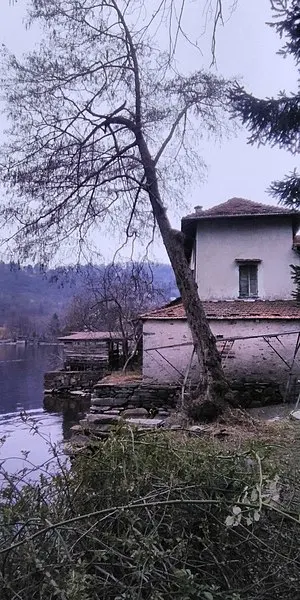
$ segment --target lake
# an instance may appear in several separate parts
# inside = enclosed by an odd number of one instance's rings
[[[31,463],[35,466],[40,465],[49,459],[49,443],[58,445],[70,436],[70,427],[78,421],[79,416],[75,412],[49,413],[43,409],[43,380],[44,372],[54,370],[62,366],[62,348],[56,345],[42,346],[27,346],[20,344],[12,345],[0,344],[0,438],[5,437],[5,441],[0,448],[0,462],[5,461],[5,467],[9,472],[13,472]],[[29,451],[29,454],[25,461],[24,452]],[[27,418],[21,416],[25,412]],[[36,424],[38,428],[38,434],[36,430]]]

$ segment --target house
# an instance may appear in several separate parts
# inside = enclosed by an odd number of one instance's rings
[[[290,264],[300,265],[299,240],[300,213],[276,206],[270,206],[238,198],[234,198],[207,210],[195,206],[194,212],[182,219],[182,230],[184,234],[186,251],[212,331],[216,338],[227,377],[231,380],[278,382],[284,389],[300,376],[300,365],[298,359],[300,323],[300,307],[292,297],[293,287]],[[145,380],[169,383],[182,382],[188,371],[191,378],[195,380],[199,377],[199,368],[193,349],[191,336],[182,303],[178,300],[162,308],[143,315],[143,375]]]
[[[85,370],[89,369],[110,368],[117,369],[120,365],[123,355],[123,346],[124,340],[121,333],[115,332],[106,332],[85,331],[81,332],[75,332],[66,336],[59,337],[58,340],[63,343],[65,358],[65,368],[71,370]]]
[[[56,409],[61,405],[56,402],[60,402],[59,398],[63,398],[71,392],[82,390],[92,390],[94,385],[113,370],[123,367],[124,363],[124,346],[128,346],[128,340],[125,340],[121,333],[115,332],[79,331],[66,336],[59,337],[58,341],[62,343],[64,351],[63,368],[53,371],[44,373],[44,387],[48,392],[45,397],[44,402],[45,407],[51,410]],[[61,393],[65,396],[53,397],[53,391]]]

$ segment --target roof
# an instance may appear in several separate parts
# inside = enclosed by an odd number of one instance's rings
[[[122,334],[118,332],[104,332],[85,331],[81,332],[75,332],[67,336],[63,336],[58,338],[59,341],[93,341],[102,340],[104,341],[112,339],[122,339]]]
[[[196,207],[194,212],[184,217],[183,220],[195,220],[216,218],[237,217],[246,216],[244,217],[255,216],[284,216],[282,215],[291,216],[297,215],[300,218],[300,213],[294,210],[272,205],[268,205],[241,198],[232,198],[227,201],[206,210],[202,210],[201,207]]]
[[[272,301],[266,300],[244,301],[246,300],[235,300],[231,301],[203,301],[202,303],[208,320],[227,320],[270,319],[275,320],[277,319],[300,320],[300,304],[293,300],[276,300]],[[142,316],[143,320],[150,319],[159,320],[186,319],[185,311],[181,300],[177,301],[148,313]]]

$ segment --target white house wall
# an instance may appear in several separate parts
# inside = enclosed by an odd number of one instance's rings
[[[255,380],[265,382],[271,381],[279,383],[283,388],[286,384],[289,372],[289,368],[269,346],[264,339],[260,337],[240,340],[236,340],[226,358],[226,352],[223,360],[225,372],[229,379],[244,380],[250,381]],[[247,321],[216,321],[211,324],[213,333],[225,337],[266,335],[277,333],[300,331],[300,321],[282,320],[261,320],[256,322],[251,320]],[[291,365],[298,333],[292,333],[282,336],[278,339],[271,337],[269,341],[281,356]],[[300,378],[300,352],[294,368],[295,375]],[[222,349],[222,340],[218,344]]]
[[[237,259],[257,259],[261,261],[258,265],[258,296],[262,299],[290,299],[293,288],[290,264],[300,265],[300,256],[292,250],[293,236],[291,219],[280,216],[280,219],[267,217],[241,219],[233,218],[229,220],[216,219],[210,221],[200,220],[197,227],[196,250],[196,265],[195,272],[200,297],[204,300],[225,300],[239,298],[239,273]]]
[[[191,334],[185,320],[149,320],[144,322],[144,335],[143,376],[145,380],[153,382],[170,383],[181,383],[187,370],[192,354]],[[253,380],[265,382],[271,381],[277,382],[284,388],[287,381],[289,369],[284,363],[262,338],[254,339],[235,340],[232,347],[224,356],[224,369],[229,379],[234,380]],[[229,337],[263,335],[281,332],[292,332],[300,330],[300,321],[290,320],[231,321],[211,320],[210,325],[215,336]],[[291,363],[298,334],[291,333],[280,338],[280,342],[270,337],[270,341],[287,362]],[[194,357],[191,372],[192,379],[197,379],[199,371],[197,361]],[[295,377],[300,378],[300,352],[294,371]],[[223,344],[221,337],[218,344],[220,350]]]
[[[143,332],[143,379],[153,381],[151,382],[172,383],[182,382],[193,350],[191,333],[186,321],[177,319],[171,320],[150,320],[144,321]],[[196,367],[196,361],[194,361],[194,371]],[[167,348],[164,346],[173,346]]]

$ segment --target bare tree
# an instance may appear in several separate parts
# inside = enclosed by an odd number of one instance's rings
[[[83,244],[91,228],[104,222],[114,227],[124,225],[127,235],[132,238],[145,237],[149,227],[157,224],[173,268],[184,306],[201,368],[201,402],[214,402],[218,411],[224,406],[222,398],[227,387],[213,335],[210,330],[184,250],[184,241],[180,233],[172,229],[167,215],[166,204],[176,202],[175,190],[182,192],[188,180],[195,177],[201,163],[196,150],[198,140],[206,133],[219,136],[224,126],[224,112],[227,107],[227,82],[201,70],[188,76],[178,73],[174,59],[174,44],[166,51],[160,51],[153,38],[157,20],[162,21],[166,10],[184,8],[184,2],[158,2],[147,21],[147,5],[141,0],[32,0],[28,24],[37,21],[43,28],[44,39],[39,49],[30,53],[21,62],[4,50],[3,62],[5,75],[1,81],[7,98],[7,115],[11,124],[8,142],[2,150],[2,164],[1,175],[12,195],[2,207],[1,215],[7,224],[19,222],[18,232],[13,231],[13,238],[26,257],[38,250],[42,256],[50,249],[55,252],[68,237],[77,234],[79,245]],[[177,18],[177,34],[182,25]]]
[[[170,299],[170,288],[167,284],[158,286],[154,281],[151,266],[141,263],[134,262],[122,264],[112,264],[105,267],[98,267],[92,266],[85,270],[84,292],[74,298],[70,305],[65,318],[65,326],[68,331],[86,329],[93,331],[97,330],[121,333],[123,341],[123,350],[126,366],[134,356],[140,344],[142,336],[140,315],[144,312],[158,306]]]
[[[93,300],[88,292],[75,295],[69,304],[64,315],[63,322],[63,330],[65,334],[87,330],[90,331],[97,331],[105,330],[102,321],[99,317],[97,309],[92,310],[93,304]]]

